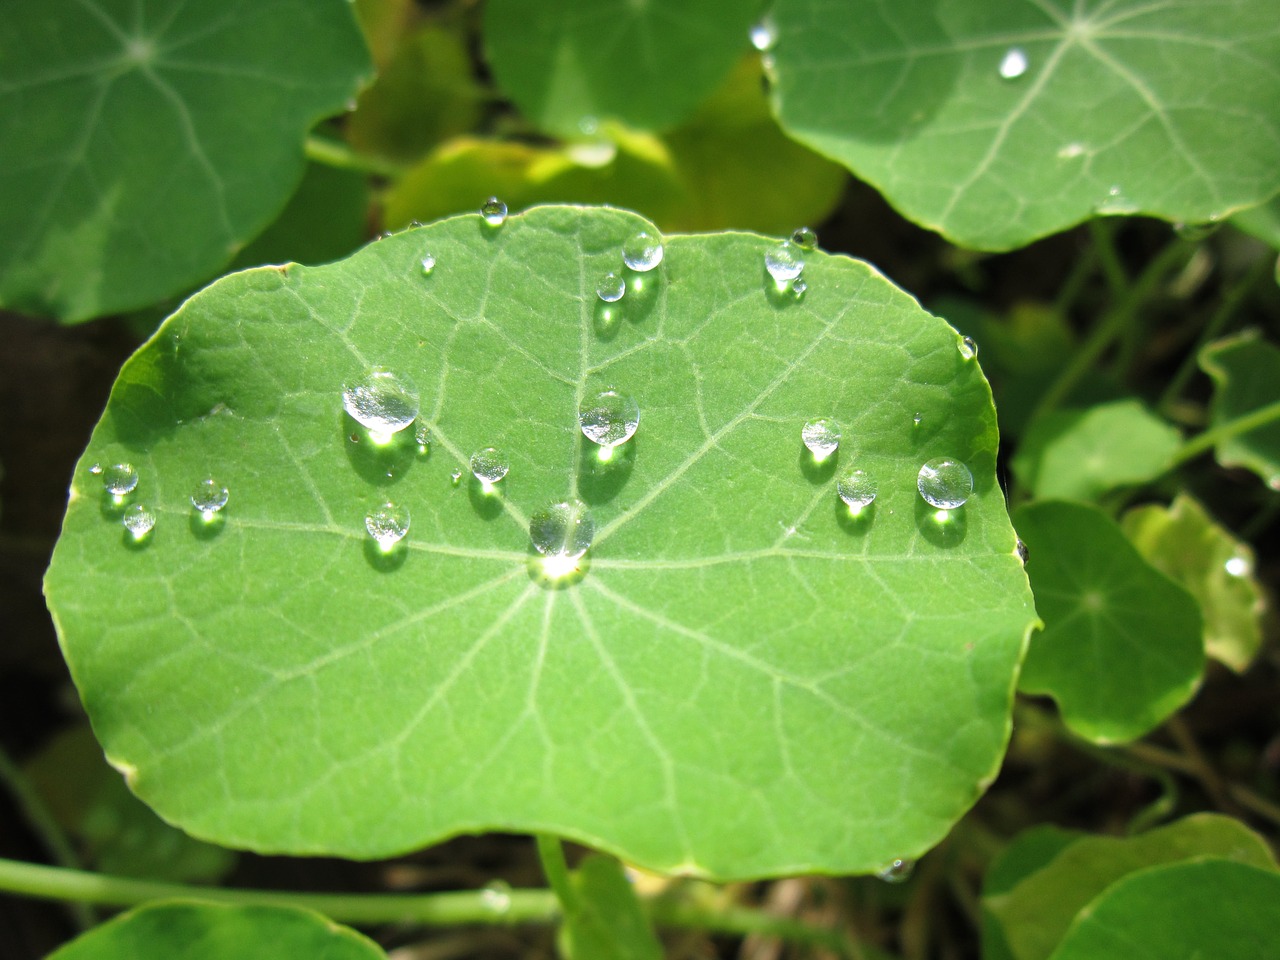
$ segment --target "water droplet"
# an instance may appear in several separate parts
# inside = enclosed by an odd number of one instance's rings
[[[777,27],[771,16],[766,15],[761,20],[751,27],[749,34],[751,44],[757,50],[762,52],[770,50],[777,43]]]
[[[150,534],[156,523],[156,515],[150,508],[141,503],[135,503],[125,510],[122,519],[123,525],[135,541],[140,541]]]
[[[389,551],[408,534],[410,523],[410,514],[408,509],[390,502],[386,502],[370,510],[365,516],[365,525],[368,533],[384,552]]]
[[[90,475],[99,476],[103,473],[103,468],[100,463],[94,463],[89,469]]]
[[[836,450],[841,438],[841,431],[838,422],[829,418],[820,418],[806,422],[802,429],[802,441],[818,462],[824,460]]]
[[[217,513],[224,508],[229,498],[229,489],[210,476],[199,482],[190,497],[193,507],[201,513],[205,520],[210,520]]]
[[[598,132],[599,126],[598,119],[592,115],[585,115],[578,120],[578,129],[583,135],[592,136]]]
[[[806,251],[815,249],[818,243],[818,238],[816,232],[806,226],[795,229],[792,234],[791,239],[792,244]]]
[[[1200,242],[1208,238],[1220,229],[1222,221],[1212,219],[1206,222],[1194,223],[1187,223],[1179,222],[1174,225],[1174,231],[1180,239],[1190,242]]]
[[[937,458],[927,462],[919,469],[917,485],[920,494],[931,506],[944,510],[955,509],[965,504],[973,490],[973,478],[969,469],[961,462],[947,458]]]
[[[807,284],[803,278],[797,278],[791,285],[791,291],[796,299],[802,299],[808,289]]]
[[[765,253],[765,267],[774,280],[780,283],[784,283],[794,280],[800,276],[805,264],[801,249],[789,241],[783,241]]]
[[[963,359],[968,360],[972,360],[976,358],[978,354],[978,347],[975,341],[971,338],[966,336],[961,341],[959,347],[959,351]]]
[[[475,478],[483,484],[490,486],[499,482],[507,475],[510,465],[508,457],[501,451],[496,448],[488,447],[472,454],[469,463],[470,469]]]
[[[430,275],[433,271],[436,265],[436,259],[434,255],[430,253],[426,253],[421,260],[421,267],[424,275]]]
[[[490,197],[482,206],[480,211],[486,223],[492,227],[498,227],[504,224],[508,215],[508,208],[506,204],[496,197]]]
[[[660,239],[646,232],[641,231],[630,238],[622,245],[622,257],[627,267],[638,272],[648,272],[660,264],[664,255],[664,249]]]
[[[495,880],[486,885],[481,891],[480,896],[481,901],[485,908],[498,915],[505,915],[510,909],[512,897],[512,890],[510,884],[501,880]]]
[[[854,510],[860,510],[868,506],[875,500],[878,490],[878,485],[874,478],[861,469],[854,469],[842,477],[837,482],[837,493],[841,500]]]
[[[119,463],[103,469],[101,473],[104,487],[107,493],[115,497],[122,497],[128,495],[137,487],[139,480],[136,469],[130,463]]]
[[[1251,565],[1247,557],[1239,555],[1235,555],[1228,559],[1224,565],[1225,572],[1230,576],[1239,578],[1248,576],[1251,572]]]
[[[878,871],[876,875],[882,881],[894,884],[902,883],[909,879],[915,867],[915,861],[906,859],[894,859]]]
[[[425,424],[419,424],[415,432],[415,442],[418,448],[419,454],[427,454],[430,443],[430,428]]]
[[[1137,213],[1138,206],[1124,195],[1122,188],[1118,185],[1114,184],[1108,188],[1107,197],[1095,205],[1095,211],[1101,214],[1118,215]]]
[[[452,485],[456,487],[460,485],[464,474],[459,470],[455,470],[450,475]]]
[[[1028,59],[1024,50],[1019,47],[1011,47],[1005,53],[999,65],[999,75],[1005,79],[1015,79],[1023,75],[1028,67]]]
[[[626,442],[634,435],[639,425],[640,411],[636,401],[628,395],[609,389],[583,401],[579,410],[579,421],[582,432],[588,439],[602,447],[610,448]]]
[[[387,442],[393,434],[403,429],[415,420],[419,411],[419,395],[412,381],[382,368],[376,368],[361,380],[343,386],[343,405],[347,412],[371,433],[376,442]]]
[[[591,545],[594,534],[594,523],[585,504],[576,499],[550,505],[534,514],[530,522],[530,539],[535,549],[545,557],[556,559],[575,560],[583,556]]]
[[[607,303],[613,303],[619,300],[624,296],[626,289],[625,279],[611,272],[602,277],[597,287],[597,294],[599,299]]]
[[[1015,552],[1022,564],[1025,565],[1029,558],[1029,550],[1025,542],[1020,539],[1016,540]]]
[[[913,426],[918,428],[921,424],[923,419],[921,413],[918,412],[913,415]]]

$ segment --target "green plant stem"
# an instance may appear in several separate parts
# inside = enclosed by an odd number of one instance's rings
[[[405,174],[406,168],[396,163],[358,153],[345,143],[325,137],[313,134],[308,136],[304,144],[304,152],[307,159],[313,162],[340,169],[349,170],[397,180]]]
[[[1113,300],[1121,300],[1131,284],[1115,244],[1116,227],[1112,222],[1099,218],[1088,220],[1088,225],[1096,258],[1101,267]]]
[[[557,837],[546,834],[537,834],[536,840],[539,857],[544,873],[553,892],[567,914],[577,907],[577,897],[571,881],[570,873],[561,841]]]
[[[1269,424],[1280,419],[1280,401],[1276,401],[1240,417],[1205,431],[1185,442],[1174,455],[1170,468],[1178,466],[1210,450],[1218,444],[1239,435]]]

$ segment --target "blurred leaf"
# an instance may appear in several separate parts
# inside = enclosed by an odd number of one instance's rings
[[[1032,638],[1018,688],[1025,693],[1050,695],[1057,701],[1065,722],[1076,734],[1099,743],[1134,740],[1151,730],[1190,698],[1200,679],[1204,661],[1202,617],[1196,600],[1183,588],[1148,564],[1112,520],[1094,507],[1062,501],[1037,501],[1016,511],[1014,525],[1030,552],[1026,567],[1044,630]]]
[[[1026,877],[1041,869],[1065,849],[1087,834],[1065,830],[1049,824],[1030,828],[1018,836],[991,865],[983,882],[983,894],[981,902],[981,955],[984,960],[1014,960],[1015,955],[1007,940],[1004,927],[996,913],[992,909],[992,904],[1003,902],[997,895],[1007,893]]]
[[[1260,338],[1255,330],[1209,344],[1199,354],[1199,365],[1215,382],[1215,391],[1211,408],[1210,429],[1216,429],[1280,402],[1280,349]],[[1273,489],[1280,490],[1280,415],[1255,429],[1225,439],[1216,445],[1216,457],[1223,466],[1242,466],[1254,472]]]
[[[662,960],[662,948],[620,863],[612,858],[594,854],[585,857],[570,878],[577,897],[572,908],[567,912],[560,930],[559,944],[564,960]]]
[[[1231,223],[1241,230],[1265,242],[1280,251],[1280,193],[1266,203],[1251,207],[1236,214],[1231,219]]]
[[[415,0],[353,0],[355,13],[378,71],[382,71],[395,53],[414,20],[415,10]]]
[[[1010,465],[1018,481],[1041,498],[1059,498],[1092,501],[1111,489],[1150,481],[1168,469],[1181,442],[1180,432],[1147,410],[1137,399],[1125,399],[1077,410],[1054,411],[1032,422]]]
[[[1148,562],[1184,586],[1199,603],[1204,616],[1206,653],[1238,672],[1244,672],[1252,662],[1262,642],[1263,593],[1254,575],[1254,557],[1252,549],[1215,522],[1199,503],[1186,494],[1179,494],[1170,506],[1148,505],[1128,511],[1122,519],[1122,528]]]

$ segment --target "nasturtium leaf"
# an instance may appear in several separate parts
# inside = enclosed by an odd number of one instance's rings
[[[639,900],[620,863],[613,858],[593,854],[585,858],[572,875],[571,880],[575,896],[572,905],[567,907],[559,938],[561,954],[567,960],[661,960],[664,953]]]
[[[485,11],[484,37],[487,57],[497,83],[527,117],[545,131],[562,136],[579,136],[593,124],[614,119],[639,130],[661,130],[681,121],[721,83],[747,46],[749,27],[759,8],[758,0],[649,0],[643,4],[624,0],[595,0],[587,5],[574,0],[488,0]]]
[[[1017,510],[1014,524],[1029,550],[1027,569],[1044,629],[1032,639],[1018,686],[1025,693],[1050,695],[1057,701],[1065,722],[1076,734],[1101,743],[1133,740],[1151,730],[1190,698],[1200,680],[1204,659],[1201,612],[1194,598],[1182,587],[1147,563],[1110,518],[1092,506],[1064,501],[1038,501]]]
[[[0,304],[74,321],[135,308],[189,288],[218,270],[281,210],[302,176],[304,134],[320,118],[340,111],[369,70],[368,56],[348,3],[343,0],[192,0],[184,3],[140,3],[129,0],[12,4],[0,21]]]
[[[1219,429],[1280,403],[1280,349],[1259,337],[1256,332],[1249,332],[1207,345],[1199,355],[1199,365],[1215,382],[1215,392],[1212,404],[1210,429]],[[1225,466],[1242,466],[1257,474],[1273,489],[1280,490],[1280,409],[1275,416],[1266,417],[1266,422],[1252,429],[1225,438],[1216,445],[1216,459]]]
[[[1280,194],[1268,202],[1242,211],[1231,218],[1231,223],[1241,230],[1265,242],[1280,251]]]
[[[1078,410],[1054,411],[1032,422],[1011,463],[1016,478],[1038,497],[1093,500],[1109,490],[1154,479],[1170,467],[1181,440],[1177,430],[1147,410],[1139,400],[1123,399]]]
[[[1280,927],[1280,873],[1228,860],[1207,859],[1138,871],[1112,885],[1084,909],[1053,956],[1051,960],[1094,960],[1122,956],[1130,960],[1258,960],[1275,954],[1276,932]]]
[[[246,906],[180,901],[160,901],[131,910],[85,933],[48,956],[47,960],[127,960],[162,957],[166,960],[278,960],[303,957],[313,960],[386,960],[386,955],[377,945],[360,934],[309,911],[284,907]]]
[[[874,185],[907,217],[965,246],[994,250],[1014,248],[1099,214],[1143,213],[1192,224],[1210,221],[1261,202],[1280,191],[1280,42],[1272,0],[1233,0],[1223,3],[1152,4],[1141,0],[956,0],[912,5],[834,4],[824,0],[777,0],[771,11],[777,26],[775,108],[785,130]]]
[[[808,256],[806,295],[777,291],[763,264],[776,240],[744,233],[666,237],[664,259],[610,306],[595,294],[601,276],[621,269],[621,245],[652,224],[621,210],[544,206],[490,227],[475,213],[395,234],[329,267],[260,269],[228,276],[190,299],[125,366],[81,464],[45,588],[70,667],[107,755],[161,816],[228,846],[377,858],[464,832],[490,829],[555,831],[652,869],[727,878],[805,871],[866,872],[933,845],[995,775],[1007,739],[1013,680],[1035,613],[995,475],[997,437],[990,388],[954,331],[863,263],[815,251]],[[342,410],[341,390],[379,364],[417,382],[429,446],[419,453],[413,425],[381,448]],[[576,574],[550,581],[531,544],[530,517],[574,496],[589,507],[595,537]],[[639,404],[639,432],[604,462],[578,426],[579,405],[610,387]],[[939,516],[916,492],[920,464],[947,455],[971,467],[976,488],[964,507]],[[128,537],[92,463],[135,464],[134,502],[150,504],[159,521],[143,542]],[[388,500],[411,511],[411,527],[400,549],[383,555],[365,532],[365,512]],[[879,482],[875,504],[854,518],[836,496],[837,476],[856,465]],[[833,458],[816,464],[800,440],[804,423],[835,417],[845,437]],[[217,523],[205,525],[187,500],[197,482],[214,475],[231,493]],[[469,455],[491,446],[504,451],[511,469],[490,494],[469,476]]]
[[[982,938],[981,955],[984,960],[1014,960],[1014,953],[1006,938],[1003,926],[991,907],[998,895],[1007,893],[1025,878],[1050,862],[1064,849],[1077,841],[1083,834],[1046,824],[1034,827],[1020,834],[999,856],[991,865],[983,881],[983,897],[981,903],[981,930]]]
[[[1236,539],[1220,525],[1191,497],[1180,493],[1169,507],[1153,503],[1128,511],[1122,519],[1122,528],[1147,561],[1185,587],[1199,603],[1204,616],[1204,634],[1206,653],[1239,673],[1249,668],[1262,642],[1263,593],[1254,573],[1254,558],[1251,546]]]
[[[1047,960],[1079,912],[1109,885],[1136,870],[1195,858],[1214,857],[1229,859],[1263,869],[1275,869],[1274,858],[1265,840],[1234,818],[1213,814],[1198,814],[1136,836],[1123,838],[1080,836],[1058,848],[1055,854],[998,892],[986,889],[983,898],[984,911],[1000,926],[1010,956],[1018,960]],[[998,861],[998,865],[1030,857],[1040,859],[1044,841],[1035,831],[1020,836]]]

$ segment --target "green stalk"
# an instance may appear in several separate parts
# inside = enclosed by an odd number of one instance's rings
[[[1221,442],[1269,424],[1280,419],[1280,401],[1276,401],[1240,417],[1205,431],[1185,442],[1174,455],[1171,468],[1178,466],[1208,451]]]
[[[343,142],[313,134],[308,136],[304,144],[304,152],[307,159],[313,162],[340,169],[350,170],[391,179],[398,179],[404,175],[407,168],[397,163],[359,153]]]
[[[571,913],[577,906],[577,896],[572,885],[569,870],[561,841],[557,837],[547,834],[537,834],[536,840],[539,857],[545,875],[565,913]]]

